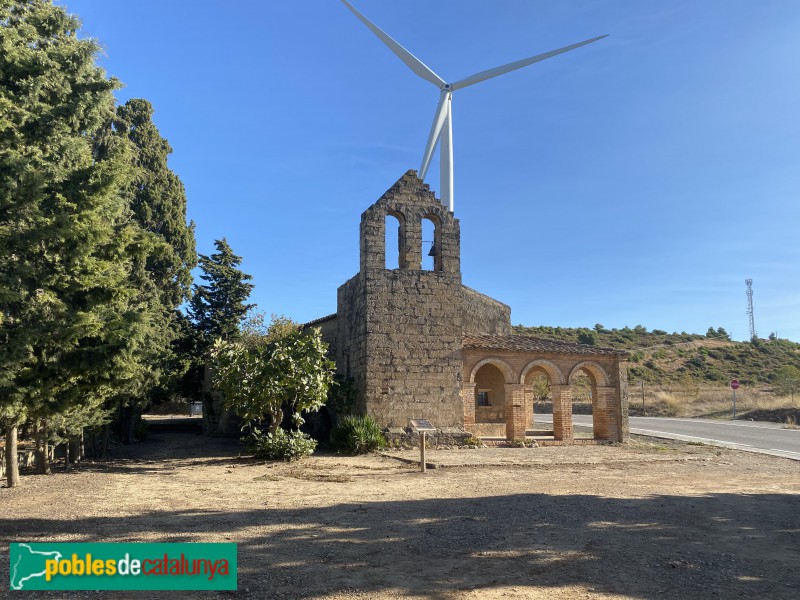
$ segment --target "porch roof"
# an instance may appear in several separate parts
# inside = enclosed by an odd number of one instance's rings
[[[559,342],[520,335],[475,335],[462,338],[462,347],[466,349],[484,349],[501,350],[513,352],[527,352],[598,356],[614,356],[622,358],[626,357],[630,354],[624,350],[573,343]]]

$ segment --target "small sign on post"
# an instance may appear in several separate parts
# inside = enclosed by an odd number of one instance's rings
[[[434,432],[437,430],[430,421],[425,419],[414,420],[413,418],[410,422],[410,427],[420,435],[420,469],[424,474],[426,470],[425,447],[426,443],[426,432]]]
[[[732,419],[735,420],[736,418],[736,391],[739,387],[740,384],[738,379],[734,379],[730,382],[730,386],[732,390],[733,398],[733,414]]]

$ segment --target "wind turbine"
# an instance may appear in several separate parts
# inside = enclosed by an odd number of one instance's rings
[[[452,102],[452,95],[454,91],[544,60],[605,38],[608,34],[589,39],[581,42],[480,72],[453,83],[448,83],[440,77],[407,50],[374,24],[346,0],[341,0],[350,11],[361,21],[395,54],[417,75],[440,88],[440,97],[436,110],[418,176],[424,180],[428,170],[434,150],[440,142],[440,188],[441,200],[452,212],[454,208],[453,177]]]

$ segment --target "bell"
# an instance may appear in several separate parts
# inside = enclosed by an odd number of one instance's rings
[[[436,249],[436,247],[435,243],[436,242],[432,243],[428,256],[433,257],[435,257],[438,253]]]

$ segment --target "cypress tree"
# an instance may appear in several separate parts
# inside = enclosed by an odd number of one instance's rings
[[[130,355],[138,367],[138,374],[113,400],[117,411],[120,437],[126,442],[132,441],[134,421],[141,409],[155,399],[166,399],[188,367],[188,360],[177,351],[182,328],[180,306],[190,295],[191,271],[197,262],[194,235],[194,224],[186,221],[186,196],[183,184],[166,162],[173,150],[152,121],[153,107],[147,100],[134,99],[117,108],[112,134],[129,142],[132,148],[132,179],[123,192],[133,219],[141,229],[136,249],[132,254],[131,284],[139,290],[135,308],[142,317],[139,323],[141,342]]]
[[[0,407],[20,418],[34,418],[46,435],[56,432],[65,437],[103,420],[102,404],[124,380],[135,376],[128,356],[141,318],[133,306],[137,291],[130,284],[131,256],[138,234],[120,190],[130,181],[130,145],[122,140],[109,140],[99,153],[97,139],[115,117],[112,91],[119,85],[94,63],[99,48],[94,41],[76,37],[80,21],[46,0],[0,1],[0,315],[0,373]]]
[[[153,107],[146,99],[133,99],[118,107],[114,124],[115,132],[130,140],[134,149],[134,176],[125,193],[134,217],[142,229],[156,236],[154,245],[148,254],[144,267],[148,277],[154,284],[160,304],[168,311],[174,311],[190,296],[192,279],[191,271],[197,264],[193,222],[187,225],[186,207],[187,203],[185,189],[180,179],[168,166],[167,161],[172,149],[152,121]]]

